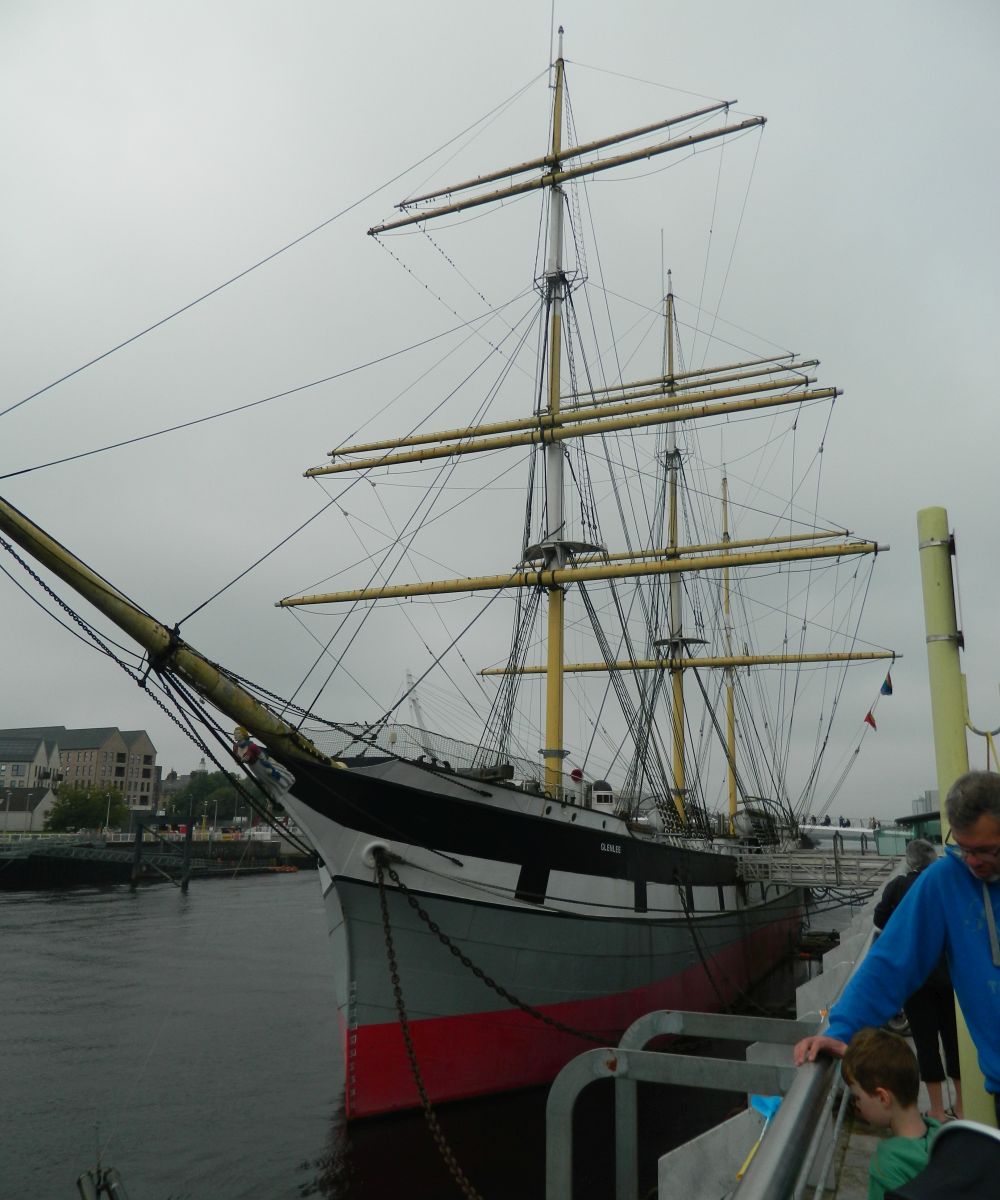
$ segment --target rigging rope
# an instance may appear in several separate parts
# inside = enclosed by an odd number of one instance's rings
[[[322,222],[259,260],[232,277],[133,335],[1,411],[0,417],[4,416],[157,329],[270,262],[331,224],[407,175],[510,103],[547,73],[548,67],[516,91],[509,98],[450,138],[440,146]]]

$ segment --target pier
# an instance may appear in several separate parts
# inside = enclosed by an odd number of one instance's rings
[[[88,834],[8,835],[0,839],[0,890],[38,889],[130,883],[177,882],[185,875],[189,878],[227,877],[283,871],[311,864],[278,836],[233,838],[194,836],[187,842],[187,862],[184,836],[146,833],[137,845],[135,834],[94,835]]]

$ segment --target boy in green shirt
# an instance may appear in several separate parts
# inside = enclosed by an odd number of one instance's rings
[[[932,1141],[939,1127],[939,1122],[922,1116],[918,1108],[919,1073],[916,1058],[904,1039],[886,1030],[867,1028],[858,1031],[851,1040],[843,1058],[842,1073],[855,1101],[856,1112],[868,1123],[879,1128],[890,1128],[893,1136],[882,1141],[870,1162],[868,1200],[882,1200],[886,1191],[896,1188],[919,1174],[927,1164]]]

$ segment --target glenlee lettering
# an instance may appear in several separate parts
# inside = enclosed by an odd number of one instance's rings
[[[601,851],[617,854],[621,854],[622,850],[622,846],[609,843],[601,842]]]

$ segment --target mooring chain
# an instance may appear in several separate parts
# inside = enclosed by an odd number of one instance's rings
[[[540,1011],[516,997],[471,961],[450,939],[422,907],[417,899],[401,880],[393,868],[386,863],[385,869],[393,883],[400,891],[420,919],[448,950],[456,958],[476,977],[505,1001],[537,1020],[559,1031],[588,1041],[603,1048],[608,1042],[594,1034],[568,1025]],[[384,853],[378,849],[375,854],[381,872]]]
[[[433,1138],[445,1163],[462,1192],[470,1200],[483,1200],[460,1167],[444,1135],[432,1106],[419,1069],[411,1036],[408,1018],[404,1003],[391,929],[384,879],[384,856],[379,850],[375,855],[377,878],[387,954],[397,1012],[412,1075],[418,1090],[425,1118]],[[395,876],[390,867],[389,874]]]

